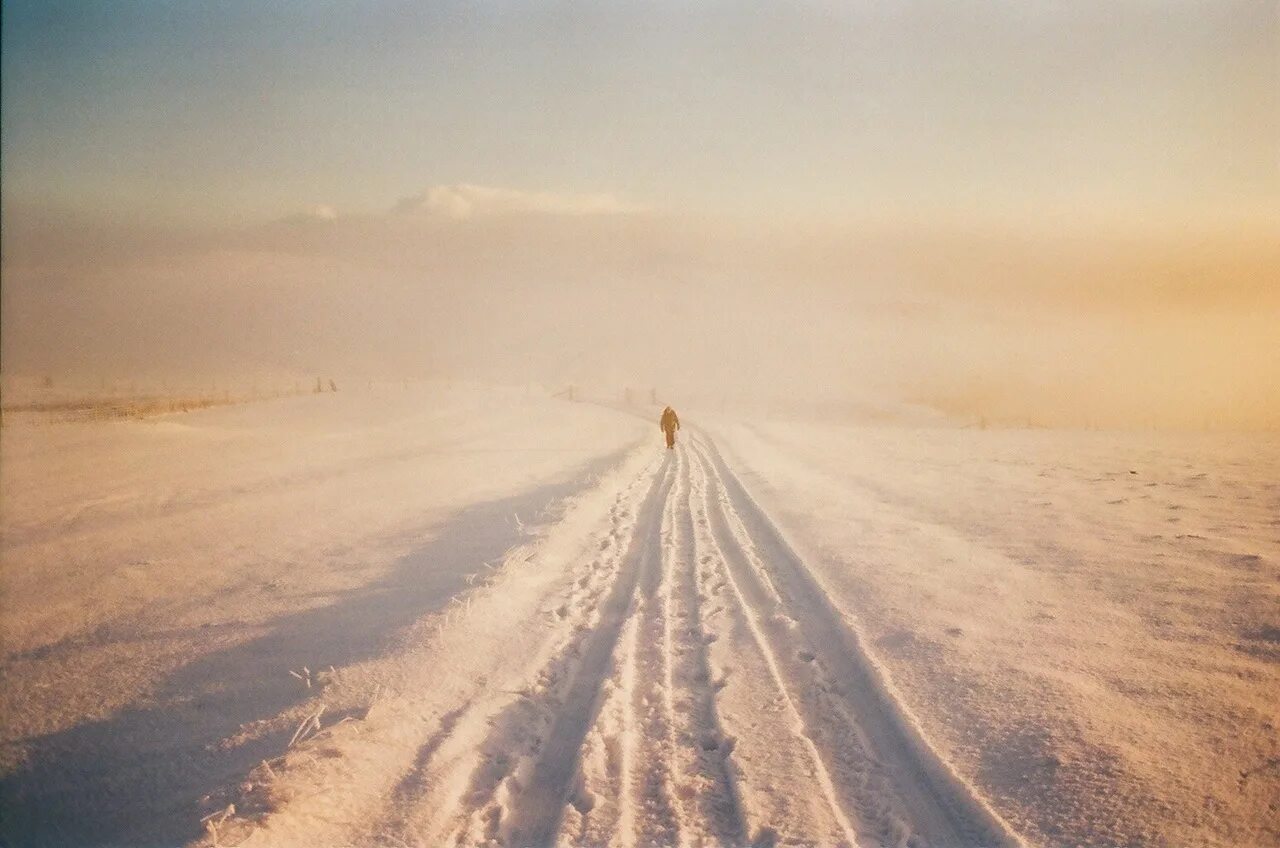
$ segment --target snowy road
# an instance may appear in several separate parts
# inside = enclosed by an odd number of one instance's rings
[[[666,452],[651,418],[503,389],[425,387],[224,408],[154,422],[5,430],[3,737],[0,746],[0,842],[25,845],[654,845],[1273,844],[1276,744],[1277,448],[1270,438],[886,428],[709,419]]]
[[[457,657],[447,642],[468,643],[470,680],[451,680],[455,692],[442,698],[437,675],[422,678],[423,691],[403,690],[365,732],[334,733],[328,754],[282,779],[312,788],[360,781],[366,805],[347,795],[342,813],[318,805],[307,789],[298,788],[292,805],[278,786],[272,793],[274,811],[256,825],[249,844],[288,844],[298,841],[424,845],[450,843],[664,845],[710,844],[987,845],[1016,843],[1006,827],[929,752],[883,689],[849,629],[806,567],[724,464],[708,436],[697,434],[657,460],[648,451],[606,482],[531,549],[507,560],[506,573],[465,601],[457,618],[443,623],[421,659],[428,666],[434,653]],[[508,584],[510,578],[527,584],[532,562],[556,558],[573,549],[563,568],[569,583],[541,596]],[[419,736],[391,753],[378,735],[412,728]],[[414,723],[404,718],[422,709],[431,713]],[[507,636],[492,629],[501,618]]]

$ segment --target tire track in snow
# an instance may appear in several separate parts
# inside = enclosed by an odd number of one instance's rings
[[[680,812],[674,801],[668,751],[673,734],[674,716],[671,691],[669,602],[672,536],[671,530],[672,508],[678,499],[674,494],[682,484],[683,463],[679,454],[668,454],[673,475],[650,533],[657,546],[648,552],[654,563],[641,571],[628,626],[630,636],[621,659],[626,671],[620,682],[627,716],[623,745],[628,754],[622,789],[622,801],[618,837],[623,848],[639,845],[678,845],[681,828]]]
[[[725,682],[723,721],[733,735],[728,741],[741,782],[744,821],[754,845],[771,845],[779,841],[809,844],[857,844],[857,832],[841,804],[823,758],[807,732],[805,722],[781,672],[776,650],[762,630],[760,613],[749,603],[730,564],[727,548],[737,554],[736,539],[723,532],[723,516],[716,517],[722,495],[712,470],[695,447],[701,502],[697,518],[701,528],[703,580],[707,596],[723,598],[726,606],[715,609],[716,614],[728,612],[728,622],[719,624],[715,650]]]
[[[661,529],[661,571],[648,574],[640,584],[633,613],[634,654],[623,658],[622,694],[629,708],[631,764],[629,780],[624,783],[623,808],[613,841],[621,845],[740,844],[744,841],[738,802],[727,761],[728,752],[715,712],[714,693],[707,664],[705,636],[701,627],[696,581],[691,512],[692,470],[687,450],[682,446],[675,451],[676,477],[663,509]]]
[[[599,622],[589,635],[571,685],[552,722],[549,733],[537,756],[524,789],[511,799],[510,824],[504,828],[508,844],[542,846],[554,842],[569,795],[574,786],[583,742],[595,719],[602,689],[637,586],[659,567],[660,543],[659,510],[668,496],[675,478],[674,464],[668,456],[660,481],[655,481],[639,510],[633,532],[612,590],[600,610]]]
[[[834,604],[779,531],[747,493],[707,438],[691,440],[710,491],[705,492],[713,539],[724,556],[725,572],[765,654],[773,656],[773,671],[820,763],[815,773],[834,808],[846,811],[859,838],[882,844],[937,845],[1017,845],[1019,840],[929,750],[884,686]]]
[[[698,550],[693,511],[694,487],[693,463],[683,443],[677,448],[683,469],[681,492],[671,505],[671,557],[665,601],[667,608],[667,631],[668,685],[674,718],[668,769],[677,777],[676,799],[683,812],[682,843],[740,845],[747,842],[740,799],[729,760],[731,749],[718,716],[716,704],[716,685],[712,679],[708,648],[711,640],[703,622],[703,606],[697,568]]]
[[[565,844],[630,846],[707,844],[740,845],[744,843],[737,801],[723,750],[706,742],[723,738],[715,717],[714,694],[707,668],[704,636],[700,623],[689,500],[691,491],[690,462],[683,448],[674,451],[675,477],[661,514],[661,570],[650,573],[640,585],[618,649],[614,672],[603,688],[606,694],[599,716],[585,740],[578,800],[567,812],[558,839]]]

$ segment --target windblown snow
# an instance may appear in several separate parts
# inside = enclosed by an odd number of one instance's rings
[[[3,843],[17,845],[877,845],[1280,844],[1280,698],[1280,446],[1274,437],[841,426],[702,417],[687,409],[677,449],[664,450],[654,412],[556,400],[525,390],[429,385],[288,398],[139,421],[33,426],[7,419],[3,431]]]

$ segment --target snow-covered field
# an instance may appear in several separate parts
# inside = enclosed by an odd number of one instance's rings
[[[355,392],[284,399],[141,421],[26,427],[16,414],[3,427],[4,657],[0,712],[3,716],[4,827],[13,844],[170,843],[198,834],[201,797],[238,783],[253,766],[283,750],[298,722],[339,674],[351,674],[388,652],[403,632],[468,588],[467,578],[522,538],[521,525],[542,522],[541,510],[578,490],[616,462],[647,428],[612,411],[486,390],[403,390],[396,386],[374,394]],[[351,693],[348,712],[373,693]],[[311,670],[311,688],[288,674]],[[343,717],[332,700],[326,723]]]
[[[859,428],[787,424],[727,425],[720,430],[722,443],[767,508],[791,532],[837,606],[847,612],[933,746],[1029,841],[1038,844],[1280,845],[1280,440],[1273,435]]]
[[[1276,693],[1280,691],[1280,445],[1270,437],[870,428],[701,420],[691,411],[677,451],[665,452],[651,416],[494,389],[439,386],[297,397],[142,421],[34,426],[7,419],[3,432],[3,841],[18,844],[424,845],[511,844],[1268,844],[1280,842]]]

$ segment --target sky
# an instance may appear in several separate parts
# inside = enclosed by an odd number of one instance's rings
[[[754,215],[881,217],[932,213],[1008,215],[1091,206],[1104,218],[1228,216],[1232,220],[1276,212],[1277,10],[1273,2],[994,2],[983,3],[705,4],[466,3],[4,3],[3,52],[5,182],[18,198],[92,210],[120,208],[202,222],[284,215],[315,203],[352,211],[374,211],[430,184],[472,183],[542,191],[603,192],[660,208]]]
[[[1196,408],[1189,416],[1271,420],[1280,358],[1265,328],[1279,314],[1275,259],[1280,217],[1280,8],[1273,2],[990,2],[708,3],[3,3],[3,92],[4,370],[138,368],[157,359],[185,369],[270,367],[311,371],[330,358],[375,371],[448,369],[681,384],[689,394],[744,391],[743,358],[774,395],[894,391],[903,396],[1053,396],[1069,380],[1079,397],[1126,397],[1160,383],[1159,409]]]

